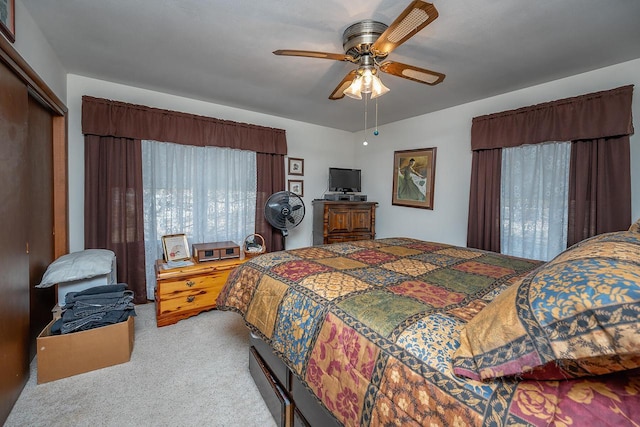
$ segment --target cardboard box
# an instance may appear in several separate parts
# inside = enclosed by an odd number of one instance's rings
[[[44,329],[37,338],[37,383],[39,384],[130,361],[134,343],[134,317],[129,317],[127,321],[94,329],[62,335],[51,335],[51,328],[55,320],[51,321]]]
[[[54,321],[62,317],[62,307],[58,304],[57,304],[53,307],[52,312],[52,317]]]

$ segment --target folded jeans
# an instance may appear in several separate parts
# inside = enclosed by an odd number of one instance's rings
[[[128,317],[136,315],[134,309],[128,309],[124,310],[120,310],[96,314],[84,317],[74,321],[68,322],[63,321],[60,328],[61,333],[64,334],[86,330],[119,323],[125,321]]]
[[[74,302],[78,300],[83,300],[90,299],[98,295],[115,297],[120,296],[127,290],[127,284],[117,284],[115,285],[105,285],[97,286],[90,288],[77,292],[70,292],[65,295],[65,304],[69,304]]]
[[[124,298],[111,304],[93,305],[87,305],[75,306],[72,308],[64,310],[62,316],[64,321],[69,321],[78,320],[79,318],[105,312],[116,311],[127,309],[134,308],[134,304],[131,298]]]

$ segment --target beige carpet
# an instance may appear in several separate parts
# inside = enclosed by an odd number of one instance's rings
[[[29,380],[4,426],[270,426],[275,424],[248,371],[248,332],[239,314],[213,310],[162,328],[156,328],[154,304],[136,306],[134,350],[130,362],[47,383],[36,385],[37,358],[33,361]]]

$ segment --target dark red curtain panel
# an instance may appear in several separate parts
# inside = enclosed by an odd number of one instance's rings
[[[145,271],[144,232],[142,203],[143,194],[141,162],[141,141],[132,139],[85,135],[85,248],[111,249],[116,255],[118,282],[128,284],[129,289],[134,291],[134,303],[145,303],[147,299]]]
[[[467,242],[468,247],[500,252],[500,203],[501,181],[501,161],[502,156],[501,149],[472,151],[472,166]]]
[[[573,141],[571,151],[569,189],[569,224],[567,244],[570,246],[589,237],[607,232],[627,230],[631,222],[630,136],[623,136],[618,138],[602,139],[587,141]]]
[[[263,220],[264,203],[271,194],[285,189],[284,157],[287,153],[286,135],[284,130],[265,127],[131,104],[86,96],[82,97],[82,126],[85,137],[85,248],[108,248],[115,252],[118,264],[118,280],[127,283],[134,292],[136,303],[146,302],[143,219],[141,139],[199,146],[216,146],[257,152],[258,196],[256,210],[256,232],[263,235],[268,252],[282,249],[281,235]]]
[[[468,228],[468,246],[495,251],[500,239],[499,208],[500,201],[499,178],[496,184],[496,171],[491,168],[501,168],[501,164],[476,153],[523,145],[556,141],[580,141],[572,144],[572,157],[570,181],[569,244],[597,234],[624,229],[630,225],[630,161],[628,136],[634,133],[631,108],[633,92],[633,85],[613,89],[474,118],[471,131],[471,146],[474,151],[472,170]],[[491,191],[487,188],[496,185],[498,190]],[[488,220],[487,215],[496,215]]]
[[[257,169],[259,172],[257,178],[257,194],[256,209],[255,228],[256,232],[264,237],[267,251],[271,252],[284,249],[282,235],[281,231],[271,226],[265,218],[264,211],[264,207],[268,199],[272,194],[285,188],[285,179],[284,162],[282,156],[262,153],[257,153]]]

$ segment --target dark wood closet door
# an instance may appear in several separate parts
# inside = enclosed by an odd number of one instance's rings
[[[28,231],[29,253],[30,301],[30,361],[36,354],[36,337],[52,318],[51,310],[55,303],[55,287],[40,289],[34,286],[39,284],[48,265],[54,260],[53,209],[53,147],[52,143],[53,119],[50,111],[33,98],[29,96],[28,136],[29,156],[29,211],[38,214],[30,216]]]
[[[29,285],[28,256],[26,252],[28,211],[27,174],[29,168],[27,138],[28,106],[28,95],[26,86],[0,62],[0,273],[0,421],[5,420],[29,377]]]

